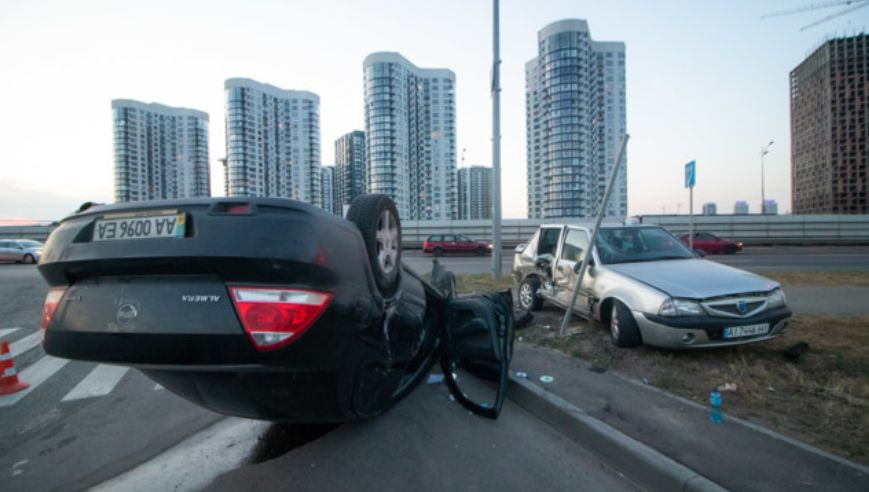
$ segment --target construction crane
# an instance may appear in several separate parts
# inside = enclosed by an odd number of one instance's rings
[[[845,8],[800,28],[800,32],[852,12],[864,7],[869,6],[869,0],[833,0],[829,1],[811,4],[800,7],[791,8],[763,15],[760,19],[765,19],[817,10],[844,6]]]

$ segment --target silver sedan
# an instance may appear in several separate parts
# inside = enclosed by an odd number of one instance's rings
[[[11,261],[30,264],[39,263],[44,245],[40,242],[28,239],[6,239],[0,241],[0,261]]]
[[[791,314],[780,285],[772,280],[741,270],[709,261],[698,256],[665,230],[656,226],[605,226],[600,230],[574,310],[575,314],[596,319],[609,326],[613,343],[620,347],[633,347],[642,344],[670,348],[688,348],[733,345],[767,340],[784,334]],[[537,310],[545,300],[566,309],[578,276],[579,266],[589,250],[589,230],[581,226],[555,224],[542,226],[529,242],[517,247],[512,270],[519,284],[519,303],[524,309]]]

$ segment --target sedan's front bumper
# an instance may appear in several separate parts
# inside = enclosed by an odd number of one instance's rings
[[[793,314],[789,308],[783,307],[771,309],[747,318],[730,318],[707,316],[668,317],[648,314],[637,311],[632,312],[639,327],[644,344],[657,347],[678,349],[701,348],[738,345],[757,342],[779,337],[786,332],[789,318]],[[768,323],[771,328],[767,334],[728,339],[723,338],[724,328],[759,324]]]

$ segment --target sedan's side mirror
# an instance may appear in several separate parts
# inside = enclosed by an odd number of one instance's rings
[[[523,253],[527,245],[524,243],[517,245],[514,250],[517,253]]]
[[[700,249],[694,249],[694,251],[695,255],[701,258],[705,257],[706,256],[706,252],[704,250]]]

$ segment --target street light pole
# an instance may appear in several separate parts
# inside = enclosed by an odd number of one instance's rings
[[[769,153],[769,147],[774,144],[774,140],[771,140],[769,143],[761,147],[760,155],[761,159],[762,191],[761,189],[762,195],[761,206],[760,211],[761,215],[765,214],[765,181],[764,160],[764,156]]]
[[[500,279],[502,267],[501,230],[501,186],[500,163],[500,86],[499,23],[499,0],[493,0],[493,58],[491,91],[492,97],[492,156],[493,178],[493,228],[492,275],[495,280]]]

